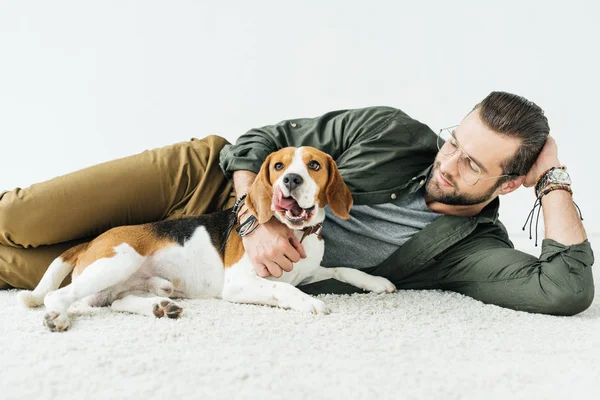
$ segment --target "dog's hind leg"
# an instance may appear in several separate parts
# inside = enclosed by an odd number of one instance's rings
[[[73,270],[74,264],[63,260],[62,257],[57,257],[50,265],[39,283],[33,291],[24,290],[17,294],[17,298],[18,302],[27,307],[37,307],[42,305],[44,301],[44,297],[50,292],[57,289],[66,276]]]
[[[51,291],[56,290],[67,276],[74,268],[76,264],[78,254],[88,246],[88,243],[83,243],[69,249],[59,256],[51,263],[38,284],[33,291],[24,290],[17,294],[17,300],[23,305],[27,307],[36,307],[42,305],[45,297]]]
[[[69,285],[56,291],[48,293],[45,297],[44,303],[48,310],[43,323],[52,331],[62,331],[67,329],[70,323],[67,312],[70,305],[76,301],[88,296],[125,281],[141,267],[144,261],[145,257],[136,252],[130,245],[123,243],[114,248],[115,254],[109,258],[101,258],[95,261],[85,268],[81,274]]]
[[[111,306],[111,309],[115,311],[135,313],[159,318],[164,317],[173,318],[175,319],[180,317],[183,309],[174,302],[168,298],[164,297],[158,297],[154,296],[150,297],[146,297],[130,294],[122,298],[114,301]]]

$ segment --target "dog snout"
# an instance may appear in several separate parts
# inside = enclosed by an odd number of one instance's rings
[[[290,173],[286,175],[285,175],[283,179],[283,182],[290,192],[297,187],[303,183],[303,178],[299,175],[294,173]]]

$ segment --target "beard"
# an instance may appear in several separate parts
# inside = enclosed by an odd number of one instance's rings
[[[472,195],[461,193],[458,188],[457,182],[449,177],[443,176],[452,186],[453,192],[445,192],[440,186],[438,181],[434,178],[439,170],[440,163],[436,161],[427,179],[426,190],[427,195],[434,201],[444,204],[454,206],[468,206],[477,205],[489,201],[495,197],[494,193],[497,187],[501,185],[501,181],[500,181],[485,193],[478,195]]]

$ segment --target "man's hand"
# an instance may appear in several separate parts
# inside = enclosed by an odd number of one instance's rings
[[[292,270],[293,264],[306,257],[302,244],[296,238],[292,230],[274,218],[272,218],[266,223],[258,226],[254,232],[242,238],[243,243],[245,250],[248,254],[254,266],[257,273],[260,277],[267,277],[271,275],[275,277],[281,277],[284,271],[288,272]]]
[[[534,164],[527,175],[523,183],[524,187],[530,187],[535,185],[537,180],[541,174],[552,167],[558,167],[561,165],[558,159],[558,152],[556,143],[553,137],[549,135],[545,144],[535,163]]]

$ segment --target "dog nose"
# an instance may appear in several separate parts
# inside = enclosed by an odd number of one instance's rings
[[[303,179],[300,175],[292,173],[285,175],[283,179],[283,182],[288,189],[290,191],[291,191],[301,184],[302,184],[303,180]]]

